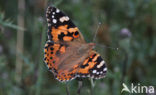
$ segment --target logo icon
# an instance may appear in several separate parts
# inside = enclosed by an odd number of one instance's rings
[[[121,93],[124,91],[127,92],[131,93],[129,89],[125,83],[121,84],[123,85],[123,90],[122,88]]]

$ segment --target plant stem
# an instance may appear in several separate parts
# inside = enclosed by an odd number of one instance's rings
[[[67,95],[70,95],[68,85],[67,81],[66,83],[66,89]]]
[[[38,67],[38,72],[39,72],[37,76],[36,89],[36,94],[34,95],[40,95],[41,93],[40,94],[42,85],[43,73],[43,68],[42,70],[43,62],[43,55],[44,55],[43,51],[43,47],[45,43],[46,37],[45,39],[45,34],[46,34],[44,30],[43,28],[43,30],[41,39],[40,50],[39,48],[40,53],[39,60],[40,63]]]
[[[91,88],[90,95],[93,95],[93,91],[95,86],[94,82],[92,78],[90,78],[91,86]]]
[[[24,43],[24,31],[18,30],[17,33],[17,37],[16,52],[16,66],[15,75],[15,79],[16,83],[20,85],[21,84],[22,74],[23,61],[20,56],[24,54],[23,53],[24,47],[23,49],[24,45],[23,47]],[[19,10],[18,18],[17,23],[18,21],[18,26],[24,28],[25,27],[24,22],[25,24],[24,18],[24,14],[22,14],[26,12],[24,12],[25,10],[25,0],[18,0],[18,12]]]
[[[81,90],[83,83],[83,82],[79,80],[78,83],[78,87],[77,94],[80,95]]]

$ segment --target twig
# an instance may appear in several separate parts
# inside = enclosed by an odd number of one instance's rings
[[[92,78],[90,78],[91,86],[91,88],[90,95],[93,95],[93,91],[95,86],[94,82]]]
[[[37,73],[38,71],[37,78],[36,82],[37,80],[36,85],[36,90],[35,95],[40,95],[41,93],[42,85],[43,79],[42,81],[43,77],[43,68],[42,70],[43,62],[43,53],[42,49],[44,49],[42,47],[44,46],[46,38],[45,39],[45,34],[47,34],[43,31],[42,33],[40,46],[39,49],[40,53],[39,54],[39,58],[38,58],[40,63],[38,67]],[[43,28],[43,30],[44,30],[44,29]]]
[[[67,95],[70,95],[68,85],[67,81],[66,83],[66,89]]]
[[[122,72],[121,82],[123,83],[124,82],[127,69],[128,57],[128,55],[125,49],[123,49],[123,51],[125,58],[123,63]]]
[[[77,94],[80,95],[82,86],[83,86],[83,84],[82,80],[79,80],[78,83],[78,87]]]
[[[21,84],[22,74],[23,61],[20,57],[20,55],[23,55],[24,47],[24,31],[18,30],[17,33],[17,38],[16,53],[16,67],[15,74],[16,72],[15,76],[15,80],[17,84]],[[18,25],[19,27],[23,27],[24,28],[25,27],[24,22],[25,22],[24,19],[24,14],[23,14],[25,10],[25,0],[18,0],[18,10],[19,12],[18,17],[18,21],[17,19]]]

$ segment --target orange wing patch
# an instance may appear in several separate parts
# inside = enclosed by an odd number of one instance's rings
[[[107,69],[104,61],[99,54],[94,51],[93,52],[95,53],[92,54],[87,58],[86,59],[80,67],[77,74],[77,77],[91,77],[96,79],[104,77],[106,73]]]
[[[75,38],[79,38],[80,34],[79,30],[78,29],[70,19],[68,16],[67,16],[62,12],[58,9],[54,7],[48,7],[46,13],[47,20],[48,24],[48,39],[54,41],[54,42],[63,41],[71,41],[75,39]],[[82,38],[81,36],[80,38]]]
[[[59,70],[57,75],[56,78],[57,79],[60,81],[68,81],[73,79],[76,78],[77,71],[79,66],[79,64],[78,64],[76,65],[75,65],[71,71],[63,70]]]
[[[52,37],[52,39],[55,43],[56,42],[60,40],[67,41],[71,41],[75,38],[78,38],[79,37],[78,28],[77,27],[73,28],[69,28],[68,30],[68,25],[66,25],[62,26],[64,25],[57,27],[59,28],[52,27],[51,31],[52,29],[51,33]]]
[[[52,42],[48,41],[45,45],[44,54],[45,52],[44,56],[44,60],[49,69],[49,70],[53,72],[53,67],[56,71],[58,67],[57,66],[57,65],[59,61],[59,57],[57,57],[58,53],[62,54],[65,53],[65,46],[61,46],[60,44],[56,44],[55,42],[55,44]]]
[[[56,77],[56,79],[58,79],[60,81],[68,81],[74,79],[76,75],[74,74],[77,72],[73,71],[72,72],[62,71],[64,72],[59,72]]]

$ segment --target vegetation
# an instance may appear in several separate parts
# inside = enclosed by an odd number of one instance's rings
[[[52,5],[57,7],[65,12],[73,21],[79,28],[87,42],[92,42],[99,22],[101,22],[97,35],[96,40],[97,45],[96,49],[107,62],[108,72],[106,77],[102,79],[98,80],[92,80],[87,78],[83,79],[83,86],[80,90],[80,95],[121,95],[122,83],[128,84],[128,86],[132,83],[144,85],[152,85],[156,87],[156,74],[155,76],[156,68],[156,14],[156,0],[0,0],[0,95],[63,95],[67,94],[66,87],[68,86],[70,95],[74,95],[77,94],[78,86],[79,88],[78,80],[73,80],[67,84],[59,82],[54,78],[52,73],[48,71],[46,66],[43,61],[43,50],[46,39],[47,25],[46,20],[45,13],[47,6]],[[118,50],[109,48],[106,47],[118,48]],[[123,95],[128,93],[124,92],[123,91]]]

